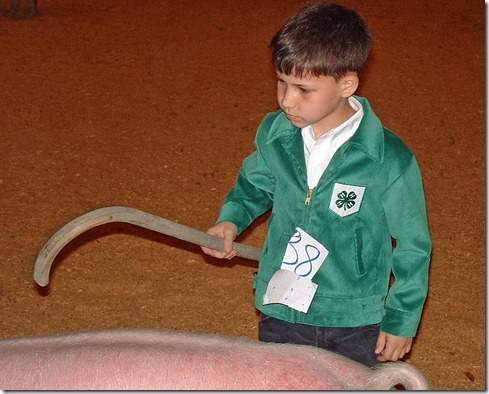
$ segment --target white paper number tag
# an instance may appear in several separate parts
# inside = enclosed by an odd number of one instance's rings
[[[297,232],[290,239],[282,262],[281,269],[289,270],[303,277],[312,278],[323,263],[328,254],[328,250],[311,236],[299,227],[296,227]]]
[[[319,269],[325,260],[328,254],[328,250],[312,237],[300,228],[296,228],[297,232],[292,236],[289,242],[279,271],[274,274],[269,283],[263,300],[263,304],[279,303],[285,305],[302,312],[307,313],[318,286],[310,280]]]

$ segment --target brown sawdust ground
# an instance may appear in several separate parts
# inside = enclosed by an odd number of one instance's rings
[[[79,215],[103,206],[120,205],[136,208],[204,231],[213,224],[222,201],[233,182],[242,159],[252,151],[255,130],[265,113],[276,109],[273,72],[268,62],[267,45],[274,32],[302,5],[302,1],[229,1],[41,0],[41,16],[33,20],[7,18],[8,1],[1,2],[0,29],[0,230],[0,338],[6,338],[112,327],[149,327],[208,332],[257,338],[257,321],[251,284],[257,263],[241,259],[225,263],[204,256],[196,246],[129,225],[105,225],[81,235],[62,250],[53,267],[48,290],[35,286],[31,273],[39,250],[60,227]],[[484,116],[485,10],[481,1],[412,1],[343,0],[364,16],[374,35],[375,48],[359,94],[367,97],[386,126],[395,131],[414,149],[423,172],[434,248],[432,259],[430,289],[423,319],[409,362],[420,368],[435,389],[485,390],[485,129]],[[265,217],[237,240],[261,248],[266,233]]]

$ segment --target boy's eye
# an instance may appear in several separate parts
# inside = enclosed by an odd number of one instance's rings
[[[311,90],[303,87],[300,87],[298,88],[301,93],[306,94],[311,92]]]

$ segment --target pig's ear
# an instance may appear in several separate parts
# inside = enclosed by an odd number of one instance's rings
[[[419,370],[410,364],[403,362],[387,362],[379,365],[373,368],[371,374],[367,380],[366,390],[392,390],[399,386],[403,387],[406,390],[431,390],[428,382]]]

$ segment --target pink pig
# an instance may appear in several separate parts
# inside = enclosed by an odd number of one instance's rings
[[[332,352],[309,346],[264,343],[243,338],[234,338],[217,335],[150,329],[112,329],[6,340],[0,341],[0,389],[9,390],[347,390],[390,389],[399,384],[408,389],[428,390],[428,384],[417,369],[403,362],[388,363],[373,370]]]

